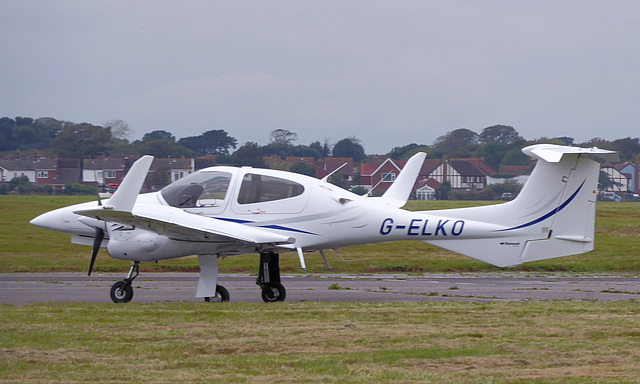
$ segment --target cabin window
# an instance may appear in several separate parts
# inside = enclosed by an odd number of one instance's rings
[[[304,186],[298,183],[289,180],[256,174],[248,173],[243,178],[238,197],[238,204],[248,204],[281,200],[298,196],[304,193]]]
[[[162,196],[169,205],[182,208],[201,207],[215,207],[221,205],[225,198],[228,190],[231,178],[231,173],[216,171],[210,172],[198,172],[188,175],[181,179],[167,186],[161,190]]]

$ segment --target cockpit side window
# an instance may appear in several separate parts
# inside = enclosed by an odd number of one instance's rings
[[[304,193],[304,186],[298,183],[289,180],[256,174],[248,173],[243,178],[238,197],[238,204],[248,204],[273,201],[295,197]]]
[[[231,178],[231,174],[227,172],[214,171],[212,172],[197,172],[175,182],[162,189],[161,193],[166,202],[172,206],[181,208],[202,207],[207,206],[214,207],[220,205],[225,198],[228,190]]]

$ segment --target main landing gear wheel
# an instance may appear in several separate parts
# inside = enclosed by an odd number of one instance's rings
[[[284,301],[286,297],[286,291],[284,287],[281,283],[279,260],[279,255],[274,252],[262,252],[260,255],[260,267],[256,284],[261,288],[263,301],[267,303],[280,301]]]
[[[133,296],[133,289],[130,282],[123,281],[119,281],[112,286],[110,294],[111,298],[114,303],[123,303],[130,302]]]
[[[286,297],[286,291],[284,287],[281,283],[272,282],[265,286],[262,290],[262,297],[263,301],[267,303],[280,301],[284,301]]]
[[[229,298],[230,298],[228,290],[224,287],[220,285],[216,285],[216,295],[212,297],[205,297],[203,301],[213,303],[225,302],[229,302]]]

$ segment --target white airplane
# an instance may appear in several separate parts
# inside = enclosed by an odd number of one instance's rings
[[[411,158],[393,184],[380,198],[369,198],[353,194],[323,180],[288,172],[247,167],[216,166],[198,171],[169,185],[158,192],[138,195],[153,158],[145,156],[136,161],[112,197],[107,200],[74,205],[45,213],[33,219],[31,224],[47,229],[73,234],[72,243],[94,245],[89,270],[90,275],[100,246],[105,247],[112,258],[133,261],[128,276],[113,285],[110,296],[114,302],[129,302],[133,296],[132,281],[137,277],[140,263],[198,255],[200,271],[196,296],[211,302],[229,301],[229,292],[217,283],[219,258],[257,252],[260,256],[258,283],[264,302],[283,301],[287,293],[280,280],[279,257],[280,252],[297,252],[302,269],[305,269],[304,252],[319,251],[326,262],[323,250],[362,244],[402,240],[421,240],[500,267],[513,266],[526,262],[583,253],[593,250],[596,195],[600,164],[589,158],[591,154],[611,161],[618,157],[615,151],[541,144],[524,148],[523,152],[539,160],[531,176],[516,199],[506,203],[481,207],[413,212],[400,209],[406,202],[426,155],[420,152]]]

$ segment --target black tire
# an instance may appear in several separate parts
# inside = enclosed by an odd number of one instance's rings
[[[269,303],[271,302],[284,301],[286,297],[286,291],[284,287],[281,283],[269,283],[262,291],[262,297],[263,301]]]
[[[216,285],[216,296],[212,297],[206,297],[205,296],[204,301],[212,303],[225,302],[229,302],[230,295],[229,294],[228,290],[224,287],[220,285]]]
[[[119,281],[112,286],[110,294],[111,298],[114,303],[123,303],[130,302],[133,297],[133,289],[131,286],[131,284],[124,281]]]

